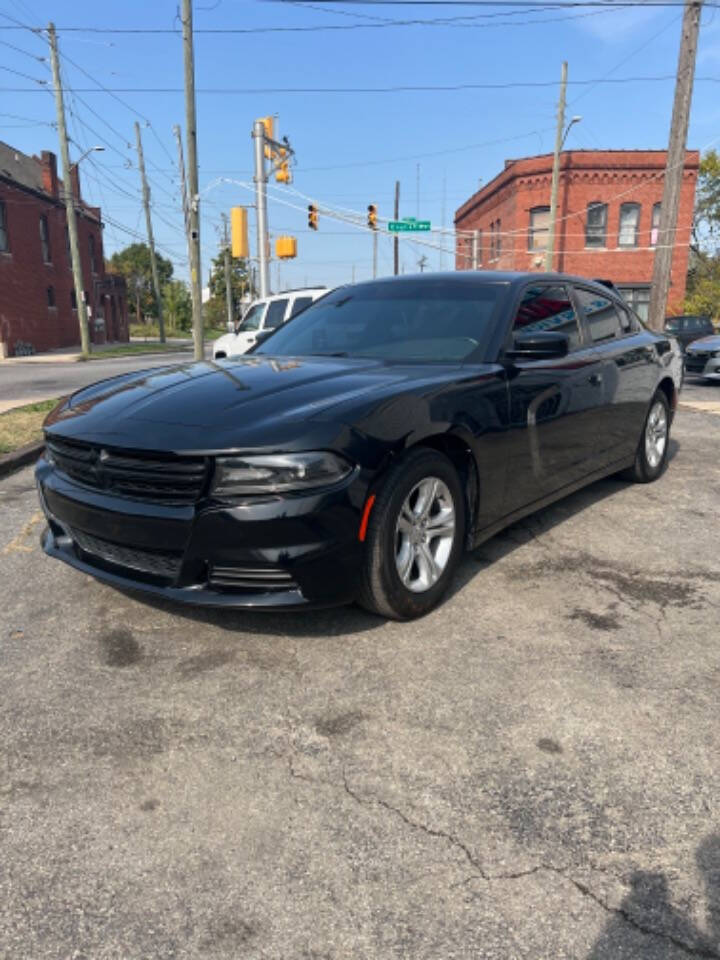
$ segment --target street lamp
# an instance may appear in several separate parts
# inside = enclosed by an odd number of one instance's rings
[[[70,164],[70,169],[77,167],[81,161],[91,153],[94,152],[102,152],[105,150],[105,146],[97,145],[90,148],[83,153],[74,163]]]
[[[582,116],[577,115],[573,117],[568,124],[563,135],[561,143],[561,149],[564,144],[568,134],[570,130],[573,125],[582,121]]]

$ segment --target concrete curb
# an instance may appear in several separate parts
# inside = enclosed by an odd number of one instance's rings
[[[0,477],[6,476],[27,465],[36,461],[42,452],[44,447],[44,442],[36,442],[21,447],[16,450],[4,455],[0,455]]]

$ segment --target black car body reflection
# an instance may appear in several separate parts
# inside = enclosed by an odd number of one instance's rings
[[[367,552],[366,533],[387,476],[417,448],[441,454],[460,478],[464,502],[453,523],[465,546],[474,546],[514,520],[598,478],[633,465],[651,400],[660,390],[671,412],[675,408],[682,362],[673,339],[651,333],[613,292],[589,281],[559,276],[468,272],[392,279],[336,290],[280,329],[250,355],[124,375],[80,391],[53,411],[45,426],[47,449],[35,472],[46,519],[45,552],[105,581],[192,603],[260,608],[345,603],[357,597]]]

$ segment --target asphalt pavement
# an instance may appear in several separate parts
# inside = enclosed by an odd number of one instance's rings
[[[609,478],[510,528],[465,558],[452,597],[430,616],[413,623],[387,623],[355,609],[268,615],[187,610],[118,592],[43,556],[37,540],[43,525],[29,468],[0,483],[0,958],[26,960],[214,960],[424,960],[536,958],[590,960],[720,958],[720,630],[720,525],[720,388],[689,385],[674,425],[670,468],[658,482],[644,487]]]
[[[192,358],[192,353],[179,351],[160,354],[151,354],[120,358],[110,358],[85,362],[67,361],[39,362],[35,360],[15,360],[0,365],[0,412],[19,405],[63,396],[99,380],[135,371],[172,364],[189,362]]]

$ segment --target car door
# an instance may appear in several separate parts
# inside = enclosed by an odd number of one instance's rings
[[[602,364],[602,383],[603,403],[597,419],[596,452],[601,466],[605,467],[617,461],[626,460],[635,453],[657,377],[657,356],[652,338],[626,307],[598,290],[575,283],[573,290],[579,311],[588,331],[591,342]]]
[[[510,427],[507,439],[508,480],[503,513],[508,514],[582,479],[597,468],[594,438],[595,426],[602,401],[601,362],[595,350],[587,342],[566,283],[536,282],[523,288],[516,304],[505,347],[511,349],[515,333],[551,330],[567,333],[570,351],[565,357],[539,360],[504,361],[508,375],[510,399]]]

